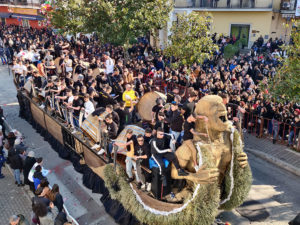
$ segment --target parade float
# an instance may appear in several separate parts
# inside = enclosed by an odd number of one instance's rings
[[[101,200],[107,212],[120,224],[192,224],[211,225],[215,219],[219,209],[230,210],[241,205],[246,198],[251,186],[252,178],[250,167],[247,161],[247,156],[243,151],[244,144],[239,133],[228,120],[226,108],[219,96],[212,95],[203,97],[196,105],[195,113],[209,118],[207,123],[197,119],[196,126],[197,132],[206,133],[207,137],[194,137],[193,142],[198,152],[197,158],[198,170],[194,168],[191,155],[184,144],[179,147],[175,153],[182,168],[189,172],[187,176],[179,177],[175,168],[171,163],[167,167],[168,184],[163,186],[156,168],[141,168],[152,174],[152,184],[150,192],[140,190],[134,182],[129,183],[126,181],[125,164],[126,150],[119,148],[113,148],[113,164],[107,155],[97,155],[98,151],[91,148],[98,142],[103,148],[107,148],[107,139],[102,131],[104,124],[100,122],[99,117],[104,118],[105,112],[99,116],[90,115],[86,120],[79,122],[81,129],[73,133],[60,116],[66,117],[70,115],[62,109],[54,110],[49,106],[45,108],[40,107],[42,97],[36,94],[32,85],[28,84],[24,89],[18,89],[18,97],[20,108],[20,116],[28,121],[52,146],[54,150],[58,152],[59,156],[72,162],[75,170],[83,174],[83,184],[94,192],[102,194]],[[137,107],[140,115],[146,121],[151,118],[151,110],[155,103],[157,98],[165,98],[164,94],[157,92],[150,92],[141,98]],[[126,126],[115,141],[125,142],[127,129],[132,129],[135,135],[144,134],[144,129],[136,124]]]

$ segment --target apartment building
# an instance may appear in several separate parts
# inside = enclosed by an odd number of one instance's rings
[[[297,6],[297,0],[174,0],[174,8],[170,15],[170,21],[167,28],[160,31],[159,35],[160,39],[160,45],[164,46],[164,44],[169,34],[169,29],[172,22],[177,20],[177,14],[184,13],[190,13],[194,11],[200,14],[207,12],[213,16],[214,22],[211,28],[213,33],[214,32],[237,38],[237,39],[242,38],[246,39],[249,49],[258,37],[262,36],[266,42],[270,38],[281,38],[286,41],[289,40],[291,28],[293,26],[292,19],[295,18],[295,13]]]
[[[39,15],[40,5],[41,7],[41,1],[39,0],[0,0],[0,23],[9,25],[12,24],[17,25],[21,25],[25,27],[42,28],[46,26],[46,24],[43,17]]]

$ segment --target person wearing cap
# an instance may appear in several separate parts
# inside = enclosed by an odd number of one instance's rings
[[[167,94],[167,98],[166,102],[169,103],[170,103],[175,100],[175,96],[179,94],[179,90],[178,87],[174,87],[172,91],[173,92],[168,92]]]
[[[29,152],[24,162],[23,172],[24,176],[24,183],[25,185],[29,185],[32,190],[33,184],[30,180],[29,182],[28,176],[31,169],[36,162],[35,155],[36,154],[32,151],[29,151]]]
[[[178,103],[174,101],[171,104],[171,110],[169,115],[170,116],[166,118],[166,121],[169,123],[170,127],[170,131],[171,135],[173,135],[175,140],[177,141],[181,133],[184,120],[184,118],[180,111],[179,111],[178,107]]]

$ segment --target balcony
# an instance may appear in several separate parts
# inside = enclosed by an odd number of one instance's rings
[[[39,7],[42,3],[42,1],[38,0],[0,0],[0,6],[17,7],[22,7],[29,8],[30,6],[30,8],[34,7],[32,8]]]
[[[280,12],[283,17],[288,18],[293,18],[295,15],[295,13],[297,2],[296,0],[291,0],[287,1],[282,0],[280,6]]]
[[[272,11],[273,4],[273,0],[174,0],[174,7],[177,8],[197,8],[197,10],[221,11]]]

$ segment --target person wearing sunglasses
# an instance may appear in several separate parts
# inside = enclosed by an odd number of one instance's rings
[[[164,134],[163,130],[160,126],[157,130],[156,136],[154,138],[151,143],[151,151],[152,157],[157,164],[159,168],[160,172],[160,175],[162,175],[164,180],[166,171],[165,164],[164,166],[163,158],[173,163],[177,170],[179,176],[186,176],[189,174],[180,168],[178,160],[174,152],[172,151],[171,146],[171,140],[170,136]]]

